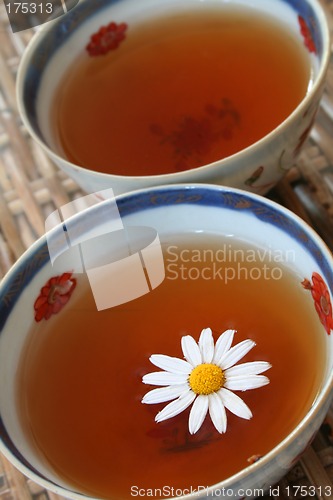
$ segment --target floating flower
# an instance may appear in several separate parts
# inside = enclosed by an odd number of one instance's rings
[[[39,323],[43,318],[47,320],[54,314],[58,313],[68,301],[76,286],[76,279],[72,277],[72,273],[63,273],[62,275],[50,278],[46,284],[41,290],[39,295],[34,304],[35,316],[35,320]]]
[[[116,49],[119,45],[125,38],[125,33],[127,29],[127,23],[122,23],[118,24],[114,22],[110,22],[107,26],[102,26],[99,31],[95,33],[91,36],[90,41],[86,48],[90,56],[95,56],[104,55],[110,51]]]
[[[332,305],[331,303],[329,291],[326,284],[321,276],[317,273],[313,271],[312,278],[312,283],[307,279],[303,279],[302,285],[305,289],[310,290],[314,301],[315,308],[318,314],[319,318],[321,322],[325,328],[326,332],[330,335],[330,333],[333,328]]]
[[[178,415],[193,403],[189,417],[189,434],[195,434],[200,428],[208,412],[216,430],[220,433],[225,433],[227,426],[226,408],[240,418],[248,419],[252,418],[252,412],[240,397],[231,391],[237,390],[244,391],[261,387],[269,383],[267,376],[258,375],[272,367],[269,363],[260,361],[248,362],[234,366],[241,359],[256,345],[254,341],[247,339],[232,347],[235,330],[228,330],[221,334],[215,345],[211,329],[207,328],[202,330],[198,345],[192,336],[185,336],[180,340],[185,360],[164,355],[152,355],[149,360],[156,366],[164,371],[149,373],[143,377],[143,383],[152,385],[163,386],[152,390],[145,395],[141,402],[148,404],[153,404],[171,401],[163,410],[156,415],[155,421],[160,422]]]

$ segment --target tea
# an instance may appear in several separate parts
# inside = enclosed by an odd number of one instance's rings
[[[295,255],[278,255],[245,245],[230,238],[193,234],[186,237],[173,237],[163,243],[167,278],[152,292],[130,303],[97,312],[90,289],[83,276],[77,276],[77,285],[69,301],[60,313],[34,325],[21,361],[17,387],[22,421],[27,434],[50,466],[74,488],[100,498],[128,499],[139,491],[146,491],[146,496],[161,497],[165,487],[170,492],[212,485],[244,468],[256,457],[266,454],[295,428],[311,406],[319,389],[325,367],[325,336],[309,293],[301,285],[302,278],[291,273]],[[257,344],[243,361],[263,360],[273,364],[268,374],[270,385],[241,393],[242,398],[252,411],[253,419],[244,421],[227,411],[228,426],[225,434],[220,435],[207,417],[198,433],[192,436],[188,431],[188,410],[173,418],[156,424],[153,417],[164,405],[145,405],[140,401],[150,387],[142,384],[142,376],[156,370],[149,361],[150,355],[159,353],[182,358],[180,338],[188,333],[197,340],[204,327],[212,327],[215,340],[225,329],[237,329],[234,344],[250,337]]]
[[[306,48],[290,30],[273,19],[243,5],[241,9],[224,5],[219,8],[207,7],[190,11],[181,11],[128,25],[124,38],[115,49],[102,56],[83,55],[64,77],[55,98],[53,116],[55,135],[67,158],[76,164],[102,172],[125,175],[145,175],[169,173],[201,166],[229,156],[256,142],[278,126],[297,106],[306,94],[311,78],[310,59]]]

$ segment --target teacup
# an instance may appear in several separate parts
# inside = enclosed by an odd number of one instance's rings
[[[107,280],[109,293],[117,293],[122,287],[125,267],[117,268],[117,279],[109,279],[108,266],[113,251],[117,262],[123,258],[114,242],[116,234],[124,228],[150,228],[143,238],[141,229],[129,256],[132,262],[141,251],[141,257],[135,261],[141,267],[145,263],[145,275],[153,285],[146,292],[151,298],[162,289],[164,276],[158,254],[161,242],[165,263],[173,266],[166,270],[167,279],[174,280],[175,244],[179,235],[208,239],[213,236],[219,244],[214,255],[220,265],[236,239],[273,256],[293,254],[293,260],[287,263],[296,281],[297,294],[305,301],[307,314],[312,313],[311,325],[318,329],[318,343],[323,345],[322,370],[313,402],[293,429],[263,456],[252,457],[239,472],[214,484],[202,484],[200,476],[195,478],[202,487],[192,490],[171,489],[172,476],[164,479],[170,495],[188,499],[221,496],[223,491],[235,498],[260,496],[284,475],[307,446],[319,428],[328,410],[332,398],[333,378],[332,314],[333,262],[331,254],[315,232],[294,214],[271,201],[239,190],[208,185],[172,185],[134,192],[115,199],[102,202],[63,222],[31,247],[14,266],[1,283],[0,292],[0,449],[15,466],[33,480],[56,493],[72,499],[117,498],[117,494],[92,494],[84,484],[73,486],[65,469],[61,473],[57,463],[48,460],[38,447],[39,438],[29,436],[30,422],[27,431],[22,422],[22,403],[18,397],[18,372],[30,330],[38,325],[37,337],[48,334],[46,328],[55,321],[65,320],[57,331],[61,331],[66,322],[64,315],[77,308],[76,298],[83,286],[82,258],[87,274],[100,265],[101,275]],[[170,465],[180,459],[189,471],[197,449],[201,460],[208,456],[217,442],[222,444],[229,432],[228,427],[224,436],[211,426],[186,437],[185,444],[172,444],[179,421],[180,414],[166,422],[154,423],[154,408],[141,404],[137,397],[130,403],[135,409],[135,418],[123,408],[123,419],[130,419],[132,432],[144,431],[139,421],[142,411],[151,428],[142,438],[146,444],[140,450],[143,461],[144,450],[156,442],[162,447],[157,457]],[[213,297],[208,295],[201,304],[188,304],[180,316],[194,318],[199,314],[204,315]],[[268,304],[266,311],[257,303],[255,327],[273,310],[278,318],[286,306],[283,296],[281,304]],[[144,491],[135,480],[131,469],[126,461],[123,479],[133,484],[126,496],[142,496]],[[90,432],[84,431],[85,451],[81,456],[83,461],[88,444],[94,449],[96,425],[88,416]],[[171,325],[176,321],[172,314],[166,315],[164,310],[163,318],[151,320],[150,327],[154,332],[161,329],[164,323]],[[43,384],[57,363],[56,351],[52,349],[50,361],[39,380]],[[57,409],[62,421],[56,421],[57,428],[72,418],[68,405]],[[126,283],[131,291],[139,282],[138,268],[131,267],[130,279]],[[143,394],[146,390],[140,380],[141,372],[136,369],[129,377]],[[143,338],[133,332],[140,348],[130,357],[139,367]],[[149,340],[168,355],[165,338],[156,335]],[[128,296],[127,316],[135,315],[139,302]],[[85,362],[86,370],[82,383],[88,395],[90,381],[89,363]],[[112,454],[113,458],[104,472],[108,476],[117,463],[121,463],[119,456]],[[229,309],[223,301],[219,313],[230,326]],[[59,373],[64,373],[72,363],[64,364],[67,354],[63,352],[60,359]],[[212,255],[195,251],[192,255],[192,266],[198,266],[199,257]],[[271,422],[266,428],[268,434],[282,425],[271,416]],[[178,255],[188,267],[191,254],[187,248]],[[243,270],[239,279],[255,282],[259,277],[253,272],[245,279]],[[113,325],[108,335],[113,343],[120,332]],[[257,405],[264,404],[266,398],[259,394],[266,387],[247,392],[258,392]],[[65,385],[70,386],[77,378],[76,373],[65,376]],[[197,274],[189,270],[184,282],[197,281]],[[123,447],[131,446],[128,434],[122,434]],[[277,366],[273,365],[268,375],[272,385]],[[273,266],[270,277],[274,281],[281,277]],[[97,327],[92,331],[97,343],[102,341]],[[49,405],[47,401],[37,399],[37,408]],[[253,405],[253,421],[258,418],[258,406]],[[45,395],[56,398],[60,395],[49,389]],[[202,282],[209,280],[201,265]],[[112,308],[115,304],[102,304],[101,309]],[[110,351],[108,355],[112,366],[115,360]],[[77,356],[82,358],[84,350],[78,349]],[[295,333],[292,328],[289,332],[290,342]],[[150,461],[149,470],[154,471],[155,464]],[[73,433],[83,425],[78,421]],[[32,358],[27,366],[36,367]],[[190,332],[196,339],[200,332]],[[153,352],[144,347],[147,356]],[[247,420],[241,433],[246,433]],[[286,369],[282,358],[280,368]],[[101,285],[91,280],[91,286]],[[254,334],[256,328],[252,326],[250,334]],[[74,452],[72,443],[69,447],[70,453]],[[113,428],[111,420],[106,427]],[[29,370],[24,376],[29,380]],[[113,412],[120,411],[115,405]]]
[[[83,2],[66,15],[54,21],[37,34],[25,52],[18,74],[18,96],[19,108],[24,122],[33,138],[40,144],[54,162],[88,192],[92,192],[111,187],[117,195],[131,190],[158,185],[183,182],[209,182],[226,185],[264,194],[278,181],[295,162],[313,124],[324,86],[330,51],[329,34],[326,18],[318,0],[305,0],[301,2],[290,2],[286,0],[256,0],[251,3],[251,11],[271,16],[286,27],[302,46],[307,53],[311,70],[310,82],[305,96],[281,123],[263,137],[238,152],[226,157],[170,173],[159,173],[159,164],[152,174],[139,173],[124,174],[117,168],[117,160],[112,160],[112,150],[107,174],[97,169],[84,168],[81,161],[69,160],[63,146],[58,140],[53,121],[54,101],[60,84],[64,84],[63,78],[78,58],[82,58],[91,36],[98,36],[101,26],[133,26],[156,15],[166,16],[170,12],[192,12],[200,9],[204,12],[214,6],[222,11],[231,5],[224,0],[218,2],[189,0],[184,1],[146,0],[139,3],[134,0],[100,0]],[[221,110],[216,104],[212,104],[207,95],[207,106],[202,115],[183,119],[177,137],[169,129],[161,130],[160,123],[152,124],[157,141],[163,143],[174,142],[175,154],[179,153],[179,136],[184,136],[183,150],[185,157],[192,146],[195,156],[208,148],[203,140],[208,128],[210,136],[216,137],[214,120],[217,115],[230,112],[228,100],[224,100]],[[239,12],[250,7],[242,0],[234,2]],[[133,148],[133,141],[129,140],[125,147],[135,159],[137,154]],[[230,130],[221,130],[217,134],[229,136]],[[259,109],[253,121],[261,120]],[[237,120],[237,110],[231,110]],[[249,75],[243,75],[242,79],[247,80]],[[91,119],[98,122],[98,115]]]

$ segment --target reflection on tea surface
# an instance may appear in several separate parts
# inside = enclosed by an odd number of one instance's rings
[[[171,14],[135,25],[120,23],[118,29],[107,19],[115,32],[114,37],[121,37],[108,53],[96,55],[96,51],[86,52],[64,77],[54,103],[54,125],[55,133],[68,159],[77,164],[98,171],[127,175],[145,175],[169,173],[201,166],[231,155],[259,140],[283,121],[300,102],[306,94],[311,76],[309,55],[306,47],[295,35],[269,17],[264,17],[255,10],[225,6],[219,9],[209,8]]]
[[[251,457],[264,455],[282,440],[302,419],[315,399],[325,367],[325,331],[316,313],[311,296],[301,283],[304,277],[295,276],[290,270],[298,256],[293,253],[274,252],[246,246],[232,239],[197,234],[170,238],[164,245],[166,279],[157,289],[135,301],[102,311],[97,312],[88,284],[81,275],[77,277],[77,285],[68,302],[59,313],[34,325],[21,364],[18,387],[21,415],[27,434],[53,468],[75,488],[103,498],[131,498],[132,487],[148,489],[166,486],[183,489],[214,484],[247,466]],[[154,421],[157,411],[166,405],[144,405],[140,401],[150,387],[142,383],[142,376],[152,371],[149,355],[158,353],[181,358],[180,338],[188,334],[198,340],[201,330],[211,326],[215,341],[223,331],[230,328],[236,330],[234,345],[249,337],[257,344],[242,361],[268,361],[273,367],[266,373],[270,380],[269,385],[239,394],[254,414],[252,420],[244,420],[227,411],[227,433],[219,435],[208,417],[195,435],[188,433],[188,410],[159,424]]]

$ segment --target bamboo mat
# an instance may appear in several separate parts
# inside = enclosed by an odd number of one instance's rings
[[[18,64],[33,31],[29,30],[13,35],[9,27],[3,2],[0,6],[0,280],[15,261],[44,231],[44,222],[47,216],[61,205],[80,198],[83,194],[79,187],[56,167],[30,138],[24,128],[18,115],[15,93],[15,81]],[[298,163],[269,195],[299,215],[311,224],[333,251],[333,57],[332,53],[326,88],[316,122]],[[313,442],[296,465],[278,484],[278,493],[264,498],[284,498],[326,500],[333,497],[333,404],[324,423]],[[63,500],[59,496],[45,490],[26,478],[13,467],[4,457],[0,455],[0,499],[5,500]],[[333,0],[321,0],[329,20],[333,41]],[[332,490],[331,496],[324,493]]]

